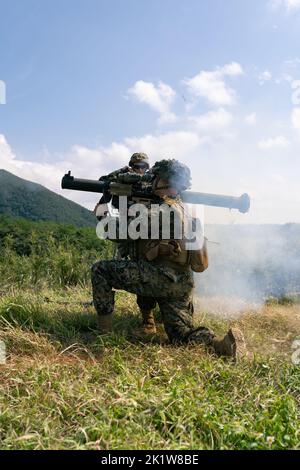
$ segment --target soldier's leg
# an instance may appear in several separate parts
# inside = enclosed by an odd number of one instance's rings
[[[214,333],[207,328],[203,327],[195,328],[193,324],[193,307],[191,292],[185,294],[179,298],[158,299],[159,304],[165,329],[170,341],[173,343],[185,343],[194,342],[201,343],[207,346],[213,346],[213,342],[215,337]]]
[[[104,265],[105,262],[99,262],[94,264],[92,268],[92,277],[93,299],[94,306],[97,312],[98,316],[98,327],[101,333],[105,334],[112,331],[112,314],[114,309],[115,299],[115,292],[113,291],[109,281],[110,277],[109,272],[109,264]]]
[[[197,328],[193,327],[193,315],[192,290],[186,289],[184,284],[175,284],[170,281],[157,270],[148,263],[127,261],[110,261],[101,261],[95,264],[92,269],[92,276],[94,304],[100,319],[99,325],[103,333],[111,330],[111,317],[114,307],[114,295],[113,288],[126,290],[141,296],[157,298],[161,311],[166,332],[171,342],[176,343],[198,342],[212,348],[217,354],[236,358],[245,356],[247,351],[243,335],[238,329],[230,329],[225,337],[220,339],[216,338],[213,332],[204,327]],[[177,295],[178,291],[182,292],[181,296]],[[164,297],[167,291],[169,297]]]
[[[156,268],[145,262],[125,261],[109,260],[111,261],[98,261],[92,268],[92,275],[93,297],[94,305],[99,316],[99,326],[103,325],[103,330],[111,331],[111,315],[114,309],[114,295],[113,288],[120,289],[145,297],[154,297],[156,294],[163,295],[168,291],[168,281]]]
[[[137,295],[137,303],[140,309],[142,315],[142,319],[143,323],[141,328],[137,329],[135,333],[139,335],[148,334],[155,334],[156,332],[155,320],[153,310],[155,307],[157,302],[154,298]]]
[[[179,299],[172,299],[170,300],[160,299],[159,304],[162,312],[165,329],[171,342],[176,343],[201,343],[210,349],[210,351],[220,356],[225,356],[230,357],[236,360],[240,358],[249,357],[243,334],[238,328],[231,328],[223,338],[217,338],[212,331],[204,327],[195,328],[192,321],[193,311],[191,296],[187,295]]]

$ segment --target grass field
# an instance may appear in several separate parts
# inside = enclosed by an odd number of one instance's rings
[[[196,303],[196,323],[210,326],[220,335],[234,323],[243,329],[250,350],[255,354],[253,362],[243,361],[235,365],[208,355],[200,346],[176,347],[168,344],[161,328],[157,340],[150,343],[138,342],[132,338],[131,331],[140,322],[133,296],[118,293],[114,334],[100,337],[96,333],[96,316],[91,306],[80,303],[90,299],[89,288],[70,287],[66,289],[27,291],[16,288],[0,297],[0,340],[5,342],[8,356],[6,365],[0,365],[0,449],[300,449],[300,365],[292,365],[292,341],[300,337],[300,307],[296,304],[281,305],[272,303],[257,310],[250,310],[239,316],[213,315],[203,301]]]

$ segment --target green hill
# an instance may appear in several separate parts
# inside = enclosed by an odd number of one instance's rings
[[[95,226],[96,220],[90,211],[75,203],[47,189],[41,185],[22,179],[4,170],[0,170],[0,214],[5,214],[11,216],[24,218],[36,221],[52,221],[79,226]]]

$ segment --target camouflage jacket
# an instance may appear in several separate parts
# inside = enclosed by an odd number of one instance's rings
[[[192,249],[187,249],[186,244],[188,231],[194,229],[194,219],[185,211],[185,207],[180,198],[172,198],[166,197],[158,204],[149,204],[144,212],[139,214],[138,219],[133,216],[131,221],[128,217],[128,235],[129,239],[120,241],[126,248],[127,254],[131,260],[143,260],[158,265],[168,266],[173,268],[177,271],[184,271],[192,269],[197,272],[203,272],[208,266],[208,258],[206,244],[206,239],[202,240],[201,245],[197,246]],[[138,237],[130,240],[130,225],[133,221],[139,228],[136,233]],[[119,237],[119,232],[117,229],[117,237]]]

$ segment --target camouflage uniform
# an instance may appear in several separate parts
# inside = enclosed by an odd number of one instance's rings
[[[130,159],[129,165],[123,167],[112,172],[107,175],[100,177],[99,181],[113,181],[117,179],[119,175],[130,173],[134,173],[134,169],[133,166],[139,164],[145,164],[149,166],[149,159],[146,153],[139,152],[133,154]],[[155,308],[156,304],[155,300],[148,297],[145,297],[138,295],[136,300],[139,307],[143,315],[149,316],[151,311]],[[129,251],[128,242],[124,240],[120,242],[115,242],[114,257],[115,260],[124,260],[129,258]],[[112,197],[109,192],[104,193],[99,202],[99,204],[106,204],[111,201],[113,206],[115,201]]]
[[[187,250],[180,247],[180,243],[172,237],[172,226],[170,240],[138,240],[130,242],[132,249],[129,260],[98,261],[92,268],[92,280],[94,305],[100,317],[110,317],[114,309],[114,289],[125,290],[138,296],[140,305],[145,309],[151,310],[157,302],[160,308],[163,323],[167,334],[171,342],[176,343],[198,342],[212,347],[215,336],[213,332],[204,327],[194,328],[193,323],[193,305],[192,296],[194,284],[192,272]],[[173,206],[172,209],[181,213],[181,220],[183,220],[182,215],[183,207],[179,198],[165,198],[161,202]],[[178,168],[178,173],[186,177],[185,173],[186,169],[183,165]],[[149,213],[149,223],[151,218]]]
[[[174,269],[156,265],[150,262],[142,260],[136,261],[99,261],[92,267],[92,277],[94,305],[99,315],[109,315],[113,313],[115,292],[111,289],[124,290],[149,299],[150,303],[157,301],[159,305],[165,330],[171,342],[176,343],[183,343],[194,341],[210,346],[214,338],[214,334],[206,328],[202,327],[198,328],[193,328],[193,312],[192,291],[194,285],[192,271],[178,272]]]

